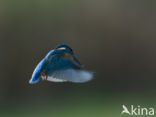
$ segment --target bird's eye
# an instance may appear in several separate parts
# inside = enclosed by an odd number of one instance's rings
[[[71,54],[73,54],[73,50],[70,48],[65,48],[70,51]]]

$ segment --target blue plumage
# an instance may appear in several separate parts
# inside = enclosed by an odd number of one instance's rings
[[[67,45],[66,44],[62,44],[58,46],[55,49],[50,51],[36,67],[32,75],[32,77],[29,82],[30,84],[34,84],[38,82],[39,82],[40,79],[45,80],[46,80],[54,82],[67,82],[65,81],[73,82],[77,83],[86,82],[92,79],[93,75],[93,73],[83,69],[83,66],[79,60],[74,54],[72,49]]]

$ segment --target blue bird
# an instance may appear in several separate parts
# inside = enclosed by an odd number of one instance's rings
[[[34,84],[40,81],[40,79],[55,82],[68,82],[81,83],[86,82],[92,79],[93,77],[93,73],[84,69],[82,64],[78,58],[74,55],[73,51],[70,46],[69,46],[65,44],[60,44],[62,45],[59,45],[54,49],[49,52],[39,63],[36,67],[34,71],[30,80],[29,81],[30,84]]]

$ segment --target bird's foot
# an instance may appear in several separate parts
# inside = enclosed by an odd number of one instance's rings
[[[43,80],[47,80],[47,76],[45,75],[43,76],[42,74],[41,79]]]
[[[47,75],[45,74],[46,70],[43,70],[41,73],[41,79],[43,80],[47,80]]]

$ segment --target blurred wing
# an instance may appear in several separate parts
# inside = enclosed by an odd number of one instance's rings
[[[29,84],[34,84],[38,82],[39,82],[39,81],[41,77],[40,72],[41,74],[41,72],[45,66],[47,61],[44,59],[36,66],[36,67],[34,71],[30,80],[29,79]]]
[[[30,80],[29,81],[30,84],[34,84],[38,82],[39,82],[39,81],[41,77],[41,73],[46,67],[49,62],[48,60],[51,56],[52,58],[54,54],[55,56],[55,51],[53,50],[51,50],[46,56],[44,59],[42,59],[36,67],[34,71]]]
[[[65,70],[55,71],[50,77],[49,75],[47,79],[48,81],[57,82],[64,82],[68,81],[70,82],[81,83],[89,81],[93,78],[93,73],[85,70],[70,69]]]

